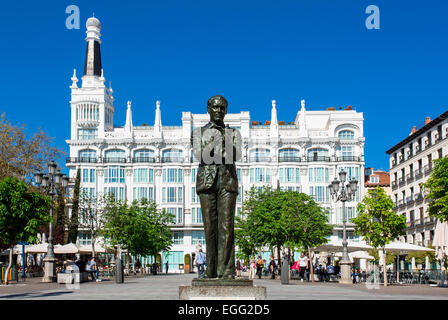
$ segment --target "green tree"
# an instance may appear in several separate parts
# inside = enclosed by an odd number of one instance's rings
[[[260,189],[253,187],[246,193],[246,199],[243,204],[241,217],[235,217],[235,243],[238,247],[241,257],[248,260],[250,255],[254,254],[255,249],[266,246],[272,249],[275,246],[283,244],[285,238],[280,219],[281,215],[281,208],[276,200],[274,196],[275,192],[270,186],[265,186]]]
[[[77,228],[79,229],[86,230],[89,234],[91,239],[92,253],[92,257],[96,257],[95,245],[96,241],[100,235],[100,233],[104,226],[104,209],[108,200],[108,196],[98,193],[95,195],[84,192],[82,191],[79,199],[78,216],[78,223]]]
[[[156,257],[159,252],[169,250],[172,244],[172,238],[170,226],[175,216],[163,209],[159,210],[154,202],[143,199],[140,201],[135,201],[129,205],[125,202],[116,200],[110,196],[103,211],[104,225],[101,234],[107,238],[113,246],[118,246],[118,254],[120,257],[121,249],[126,249],[130,254],[144,256],[151,255]]]
[[[280,258],[280,247],[302,247],[307,249],[309,253],[312,248],[328,241],[327,238],[332,232],[332,226],[328,224],[326,212],[309,196],[300,192],[273,190],[270,186],[259,189],[253,187],[246,195],[242,210],[242,217],[236,217],[235,239],[236,244],[239,248],[240,256],[246,259],[253,253],[255,248],[266,246],[270,248],[277,248],[277,253]]]
[[[442,222],[448,222],[448,157],[438,159],[434,160],[435,166],[431,175],[429,179],[423,184],[424,188],[428,191],[426,198],[430,200],[428,208],[429,215],[434,216]]]
[[[50,161],[56,159],[62,155],[62,151],[57,148],[51,146],[52,138],[48,137],[43,131],[39,130],[31,136],[27,138],[25,125],[15,126],[7,121],[4,112],[0,117],[0,180],[6,177],[14,177],[26,180],[28,183],[32,181],[34,173],[42,171]]]
[[[293,247],[302,247],[308,252],[310,259],[311,277],[314,282],[311,249],[327,242],[330,235],[332,234],[333,226],[328,223],[327,211],[317,204],[312,197],[306,194],[297,192],[287,191],[285,200],[283,201],[284,205],[284,224],[287,231],[287,244]]]
[[[75,182],[72,201],[72,209],[70,221],[68,225],[68,237],[67,242],[70,243],[76,243],[78,235],[79,215],[80,190],[81,172],[79,168],[78,168],[76,177]]]
[[[29,190],[29,186],[24,182],[20,181],[16,178],[7,177],[0,181],[0,244],[10,247],[9,262],[5,273],[8,274],[12,264],[13,247],[20,241],[26,241],[32,243],[37,240],[36,236],[40,226],[47,224],[52,220],[49,212],[51,205],[51,200],[47,197],[43,196],[37,192]],[[5,284],[8,284],[7,276],[5,278]]]
[[[405,235],[405,229],[407,228],[406,217],[402,215],[398,215],[393,211],[394,203],[381,187],[377,187],[374,189],[369,190],[363,201],[359,203],[357,208],[359,213],[357,217],[351,220],[355,225],[355,234],[362,236],[369,244],[375,248],[381,248],[383,255],[386,255],[385,246],[393,240],[402,235]],[[384,277],[384,286],[387,286],[387,277]],[[384,275],[386,272],[386,262],[383,267]]]

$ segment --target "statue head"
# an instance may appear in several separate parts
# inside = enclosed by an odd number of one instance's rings
[[[226,112],[227,114],[227,109],[228,103],[226,99],[222,96],[221,95],[217,95],[210,98],[207,103],[207,111],[210,115],[211,121],[216,122],[223,122]]]

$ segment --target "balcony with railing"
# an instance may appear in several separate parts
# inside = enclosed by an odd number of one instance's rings
[[[412,171],[410,174],[409,172],[406,176],[406,182],[409,183],[410,183],[414,181],[414,174]]]
[[[424,170],[425,176],[431,174],[431,173],[433,169],[432,163],[431,163],[429,164],[428,164],[424,166]]]
[[[342,157],[337,157],[337,161],[340,162],[357,162],[361,161],[361,157],[357,156],[340,156]]]
[[[133,159],[132,157],[132,162],[135,163],[155,163],[155,158],[153,157],[134,157]]]
[[[423,201],[424,199],[424,197],[422,193],[418,193],[416,194],[415,194],[414,198],[415,202],[419,203]]]
[[[411,206],[413,205],[415,201],[414,199],[414,195],[412,195],[406,198],[406,204],[407,206]]]
[[[162,157],[162,163],[167,163],[180,162],[180,163],[184,162],[184,158],[180,156],[169,156],[167,157]]]
[[[127,162],[125,157],[107,157],[103,158],[103,163],[125,163]]]
[[[65,159],[67,164],[72,163],[96,163],[98,162],[97,158],[91,157],[70,157]]]
[[[419,226],[424,222],[419,218],[417,219],[415,219],[415,226]]]
[[[436,219],[436,218],[432,216],[428,216],[424,218],[424,224],[431,224],[435,223]]]
[[[398,182],[399,181],[395,180],[394,181],[393,180],[391,184],[392,190],[394,190],[398,188]]]
[[[257,155],[253,155],[249,157],[249,161],[252,162],[270,162],[271,160],[270,156]]]
[[[415,227],[415,221],[413,220],[411,220],[407,222],[408,228],[412,228]]]
[[[422,168],[420,168],[414,171],[414,176],[416,180],[417,180],[423,177],[423,172]]]
[[[330,157],[326,156],[308,156],[307,159],[308,162],[329,162],[331,161]]]
[[[399,187],[403,187],[406,183],[406,182],[404,177],[401,177],[401,179],[400,177],[398,181]]]
[[[300,156],[279,156],[278,161],[281,162],[301,162],[301,160]]]

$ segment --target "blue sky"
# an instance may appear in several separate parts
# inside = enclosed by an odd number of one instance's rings
[[[278,118],[287,122],[294,121],[301,99],[307,100],[307,109],[316,110],[351,105],[364,114],[366,166],[388,169],[388,157],[384,152],[407,136],[413,125],[421,124],[427,116],[434,118],[447,110],[448,102],[448,22],[448,6],[445,1],[315,0],[241,1],[61,1],[10,1],[3,3],[0,12],[0,36],[3,44],[0,53],[0,109],[12,123],[26,123],[31,133],[39,127],[55,138],[55,144],[68,152],[66,141],[70,132],[70,78],[75,67],[80,79],[83,68],[85,51],[85,20],[94,13],[102,24],[102,64],[107,81],[111,81],[116,100],[115,126],[124,125],[127,99],[133,102],[134,125],[154,122],[155,100],[161,100],[163,125],[180,125],[181,111],[204,112],[206,100],[212,95],[223,94],[229,101],[229,112],[250,111],[252,120],[264,121],[270,118],[271,100],[277,100]],[[66,7],[73,4],[80,8],[82,26],[78,31],[65,28]],[[380,8],[380,30],[369,30],[365,27],[366,7],[372,4]]]

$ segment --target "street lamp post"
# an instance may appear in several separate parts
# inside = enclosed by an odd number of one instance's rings
[[[40,173],[35,173],[35,183],[40,187],[42,186],[46,192],[51,198],[52,201],[50,209],[51,220],[49,224],[49,234],[47,252],[46,256],[43,261],[45,270],[42,282],[56,282],[56,262],[57,260],[54,254],[53,237],[53,209],[54,197],[57,193],[56,188],[61,186],[65,189],[67,187],[69,178],[58,171],[57,164],[52,160],[48,165],[48,174]]]
[[[350,201],[354,199],[356,193],[358,181],[354,178],[348,182],[346,180],[348,174],[344,171],[339,171],[339,180],[335,179],[329,186],[332,198],[336,201],[342,201],[343,221],[343,239],[342,243],[343,247],[342,258],[340,262],[341,272],[341,276],[340,283],[351,283],[350,274],[350,266],[351,262],[348,254],[346,228],[347,217],[345,203],[346,201]]]

